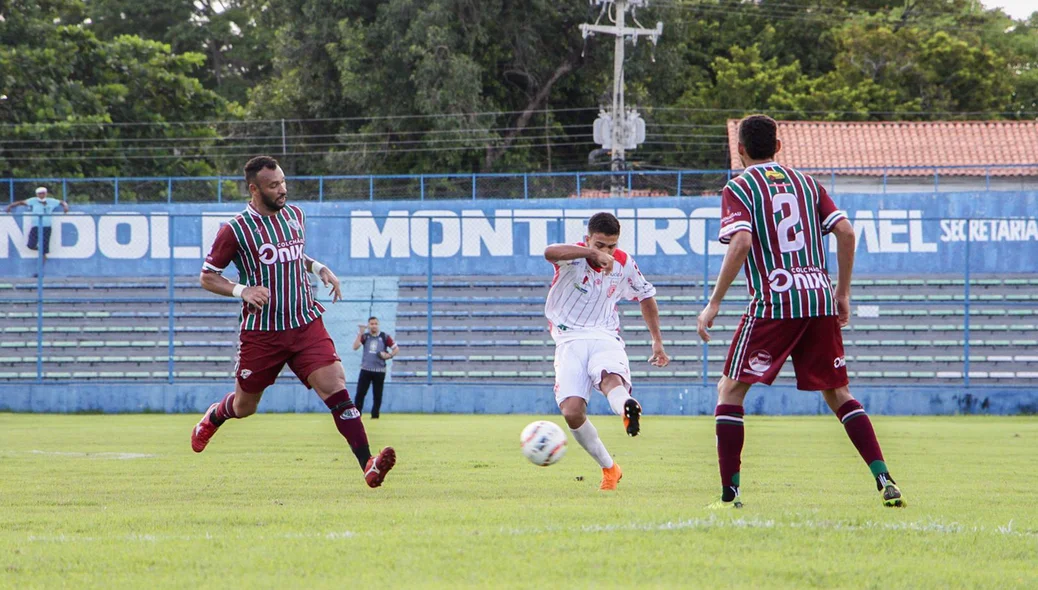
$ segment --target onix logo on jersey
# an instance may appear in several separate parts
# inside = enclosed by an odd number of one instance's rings
[[[846,362],[844,357],[838,357],[834,359],[834,361],[833,365],[835,369],[838,369],[846,366]]]
[[[797,290],[824,289],[829,286],[827,273],[816,267],[795,267],[791,271],[781,268],[777,268],[771,271],[768,276],[769,285],[771,290],[778,293],[785,292],[795,287]]]
[[[258,250],[260,262],[264,264],[269,265],[279,262],[285,262],[298,260],[302,257],[304,244],[301,240],[294,240],[277,246],[269,243],[262,244]]]

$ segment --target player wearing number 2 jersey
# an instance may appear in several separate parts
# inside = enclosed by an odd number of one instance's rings
[[[191,441],[194,452],[202,452],[217,429],[229,419],[244,418],[254,413],[265,389],[272,385],[286,364],[307,388],[313,388],[329,409],[338,430],[347,441],[363,470],[366,483],[371,487],[380,486],[386,474],[395,465],[395,451],[388,446],[372,457],[360,413],[346,391],[344,371],[332,340],[320,318],[325,309],[314,298],[307,273],[312,272],[333,290],[333,303],[341,298],[339,281],[330,269],[305,255],[305,216],[300,208],[287,204],[287,187],[283,171],[273,158],[261,156],[252,159],[245,165],[245,178],[251,197],[248,207],[221,228],[205,261],[200,279],[203,288],[213,293],[242,299],[237,363],[235,367],[236,388],[219,402],[212,404],[192,431]],[[222,276],[223,270],[232,263],[236,266],[242,284],[233,283]]]
[[[849,392],[841,330],[850,320],[850,285],[854,253],[855,234],[844,212],[838,209],[823,187],[810,176],[775,162],[774,157],[781,148],[774,119],[756,114],[740,122],[738,150],[746,171],[726,184],[722,192],[721,242],[729,245],[712,297],[698,319],[698,333],[706,341],[722,300],[741,267],[745,270],[751,301],[733,338],[718,388],[719,396],[714,415],[723,496],[712,507],[742,507],[739,491],[745,396],[753,383],[772,384],[786,359],[792,356],[798,390],[821,391],[826,402],[845,426],[846,432],[869,467],[887,506],[905,506],[904,498],[889,473],[869,417]],[[833,286],[826,267],[824,235],[831,233],[837,238],[838,286]]]

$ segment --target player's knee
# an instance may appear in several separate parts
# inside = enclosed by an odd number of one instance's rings
[[[248,394],[243,395],[236,395],[233,402],[235,414],[238,418],[243,418],[255,414],[258,407],[258,399],[251,399],[255,397]]]

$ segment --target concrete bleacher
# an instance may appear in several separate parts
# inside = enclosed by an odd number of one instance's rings
[[[174,305],[169,304],[170,287],[166,279],[46,279],[42,310],[42,357],[39,353],[36,280],[0,280],[0,381],[35,380],[40,357],[45,380],[122,381],[165,381],[172,377],[183,380],[231,379],[237,332],[237,303],[204,292],[193,278],[184,277],[173,284]],[[551,383],[553,348],[542,313],[548,283],[544,277],[437,277],[433,283],[432,376],[437,380]],[[965,281],[960,277],[933,277],[922,279],[864,278],[855,280],[854,305],[858,316],[844,333],[849,371],[857,384],[950,384],[963,382]],[[1038,276],[980,277],[969,281],[969,376],[972,384],[1038,384]],[[665,340],[673,364],[664,369],[652,369],[644,360],[649,351],[648,335],[636,304],[620,306],[634,376],[639,382],[678,383],[704,380],[702,352],[707,352],[706,380],[716,379],[746,301],[744,283],[734,285],[713,331],[715,339],[704,348],[695,331],[695,318],[702,306],[704,282],[674,277],[655,277]],[[428,378],[428,317],[427,284],[424,277],[400,278],[395,337],[403,350],[392,364],[392,380],[427,382]],[[791,382],[792,367],[787,364],[779,381]],[[344,351],[349,342],[337,343]]]

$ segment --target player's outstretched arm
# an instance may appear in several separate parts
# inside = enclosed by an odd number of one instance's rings
[[[22,206],[28,206],[28,202],[25,200],[20,201],[15,201],[10,204],[5,208],[5,212],[10,212],[14,208]]]
[[[230,281],[218,273],[203,271],[200,276],[201,286],[206,290],[213,293],[229,297],[239,297],[244,301],[257,308],[263,307],[269,300],[269,290],[262,286],[255,286],[247,287]]]
[[[668,365],[670,360],[664,349],[660,325],[658,305],[654,297],[650,297],[640,301],[640,306],[643,319],[650,333],[652,340],[652,355],[649,360],[650,364],[657,367],[664,367]]]
[[[729,246],[721,267],[714,290],[707,305],[699,315],[697,321],[697,332],[706,343],[710,341],[708,330],[713,326],[713,322],[719,311],[719,307],[730,286],[742,268],[744,264],[752,246],[752,234],[747,231],[738,231],[731,236]]]
[[[837,244],[838,277],[835,294],[837,305],[838,317],[841,327],[846,327],[850,320],[850,291],[855,252],[856,235],[852,226],[848,220],[844,219],[837,223],[830,232],[834,234]]]
[[[575,260],[584,258],[592,260],[598,266],[602,268],[610,268],[614,259],[610,255],[595,249],[571,244],[552,244],[547,247],[544,252],[544,256],[547,261],[554,264],[562,261]]]

